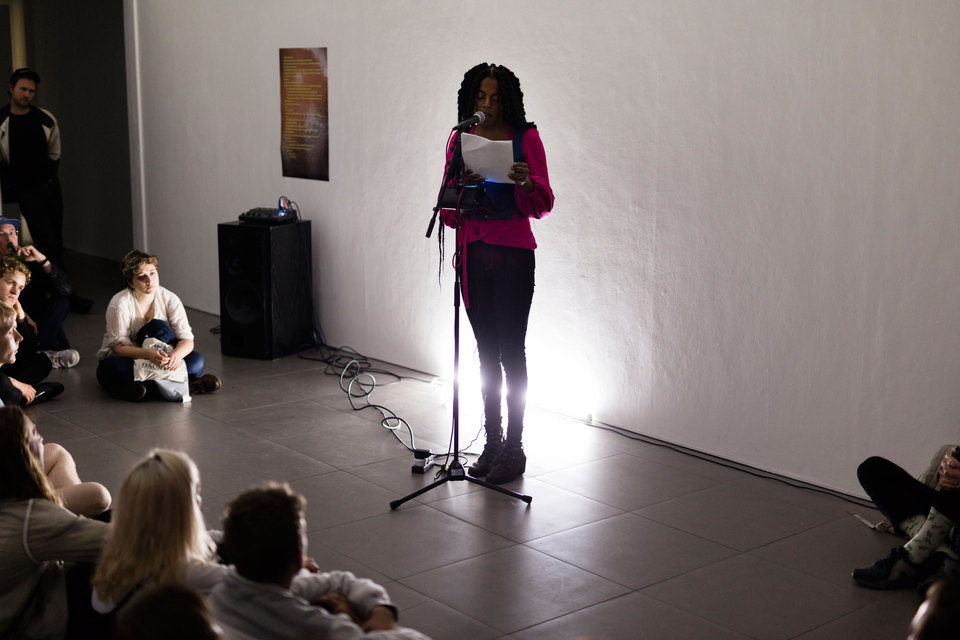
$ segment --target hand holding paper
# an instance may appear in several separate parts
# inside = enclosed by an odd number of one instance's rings
[[[509,183],[514,182],[507,176],[512,170],[513,160],[513,141],[494,141],[478,136],[464,133],[461,137],[461,145],[465,165],[468,170],[483,176],[486,180],[501,183]]]

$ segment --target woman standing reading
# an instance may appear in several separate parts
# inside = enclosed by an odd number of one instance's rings
[[[476,339],[480,364],[486,441],[483,452],[469,471],[473,476],[485,476],[489,483],[500,484],[512,481],[525,470],[526,457],[522,447],[522,437],[527,381],[525,337],[534,288],[535,250],[537,246],[531,229],[530,218],[544,218],[552,208],[555,199],[550,186],[544,149],[535,124],[527,121],[519,82],[513,72],[503,66],[481,63],[465,73],[458,95],[458,120],[466,120],[479,111],[485,118],[468,133],[495,141],[514,141],[514,158],[505,195],[502,185],[485,182],[483,177],[465,169],[462,176],[464,184],[483,187],[496,205],[496,211],[489,215],[458,217],[450,210],[444,211],[443,219],[447,226],[456,227],[465,265],[465,278],[462,291],[468,316]],[[507,387],[507,432],[504,440],[501,412],[501,397],[504,375]],[[447,162],[451,162],[454,138],[452,134],[447,147]]]

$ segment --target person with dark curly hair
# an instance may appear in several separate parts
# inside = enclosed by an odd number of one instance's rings
[[[468,132],[492,141],[513,141],[514,161],[507,176],[513,183],[495,183],[465,168],[455,180],[469,187],[483,188],[496,211],[458,216],[453,210],[444,210],[443,223],[456,229],[464,275],[462,291],[466,309],[477,342],[480,365],[486,441],[483,452],[469,470],[473,476],[485,476],[488,483],[499,484],[510,482],[525,471],[526,459],[522,444],[527,378],[525,339],[534,286],[536,242],[531,229],[530,218],[541,219],[552,210],[554,197],[549,181],[545,152],[536,126],[527,120],[519,81],[513,72],[501,65],[481,63],[465,73],[458,95],[458,121],[468,120],[475,112],[483,113],[483,120]],[[507,388],[507,432],[504,440],[501,411],[501,394],[505,375]],[[447,164],[453,160],[456,136],[452,133],[447,144]]]

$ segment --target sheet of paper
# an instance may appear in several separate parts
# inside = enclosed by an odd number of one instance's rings
[[[461,144],[463,156],[466,167],[475,173],[482,175],[489,181],[504,183],[514,182],[507,177],[513,164],[513,141],[492,141],[480,136],[464,133],[461,137]]]

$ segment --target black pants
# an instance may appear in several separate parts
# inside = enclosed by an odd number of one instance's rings
[[[466,288],[468,299],[467,314],[474,332],[478,348],[485,419],[487,425],[499,423],[501,418],[501,394],[504,373],[507,379],[508,439],[520,443],[522,435],[526,393],[528,384],[525,351],[525,337],[534,288],[535,259],[533,250],[487,244],[480,240],[467,245],[466,252],[467,277]]]
[[[905,519],[918,515],[926,516],[932,506],[954,523],[960,522],[960,490],[936,490],[923,484],[897,465],[881,457],[870,457],[858,467],[857,474],[861,485],[877,506],[899,531],[899,526]]]
[[[56,177],[49,181],[30,185],[21,185],[18,190],[21,216],[27,220],[35,246],[57,266],[64,268],[64,251],[62,230],[63,206],[60,184]]]
[[[17,330],[23,337],[14,363],[2,365],[0,372],[21,382],[31,385],[36,385],[45,379],[51,372],[52,364],[49,358],[43,354],[32,326],[25,322],[17,323]]]

